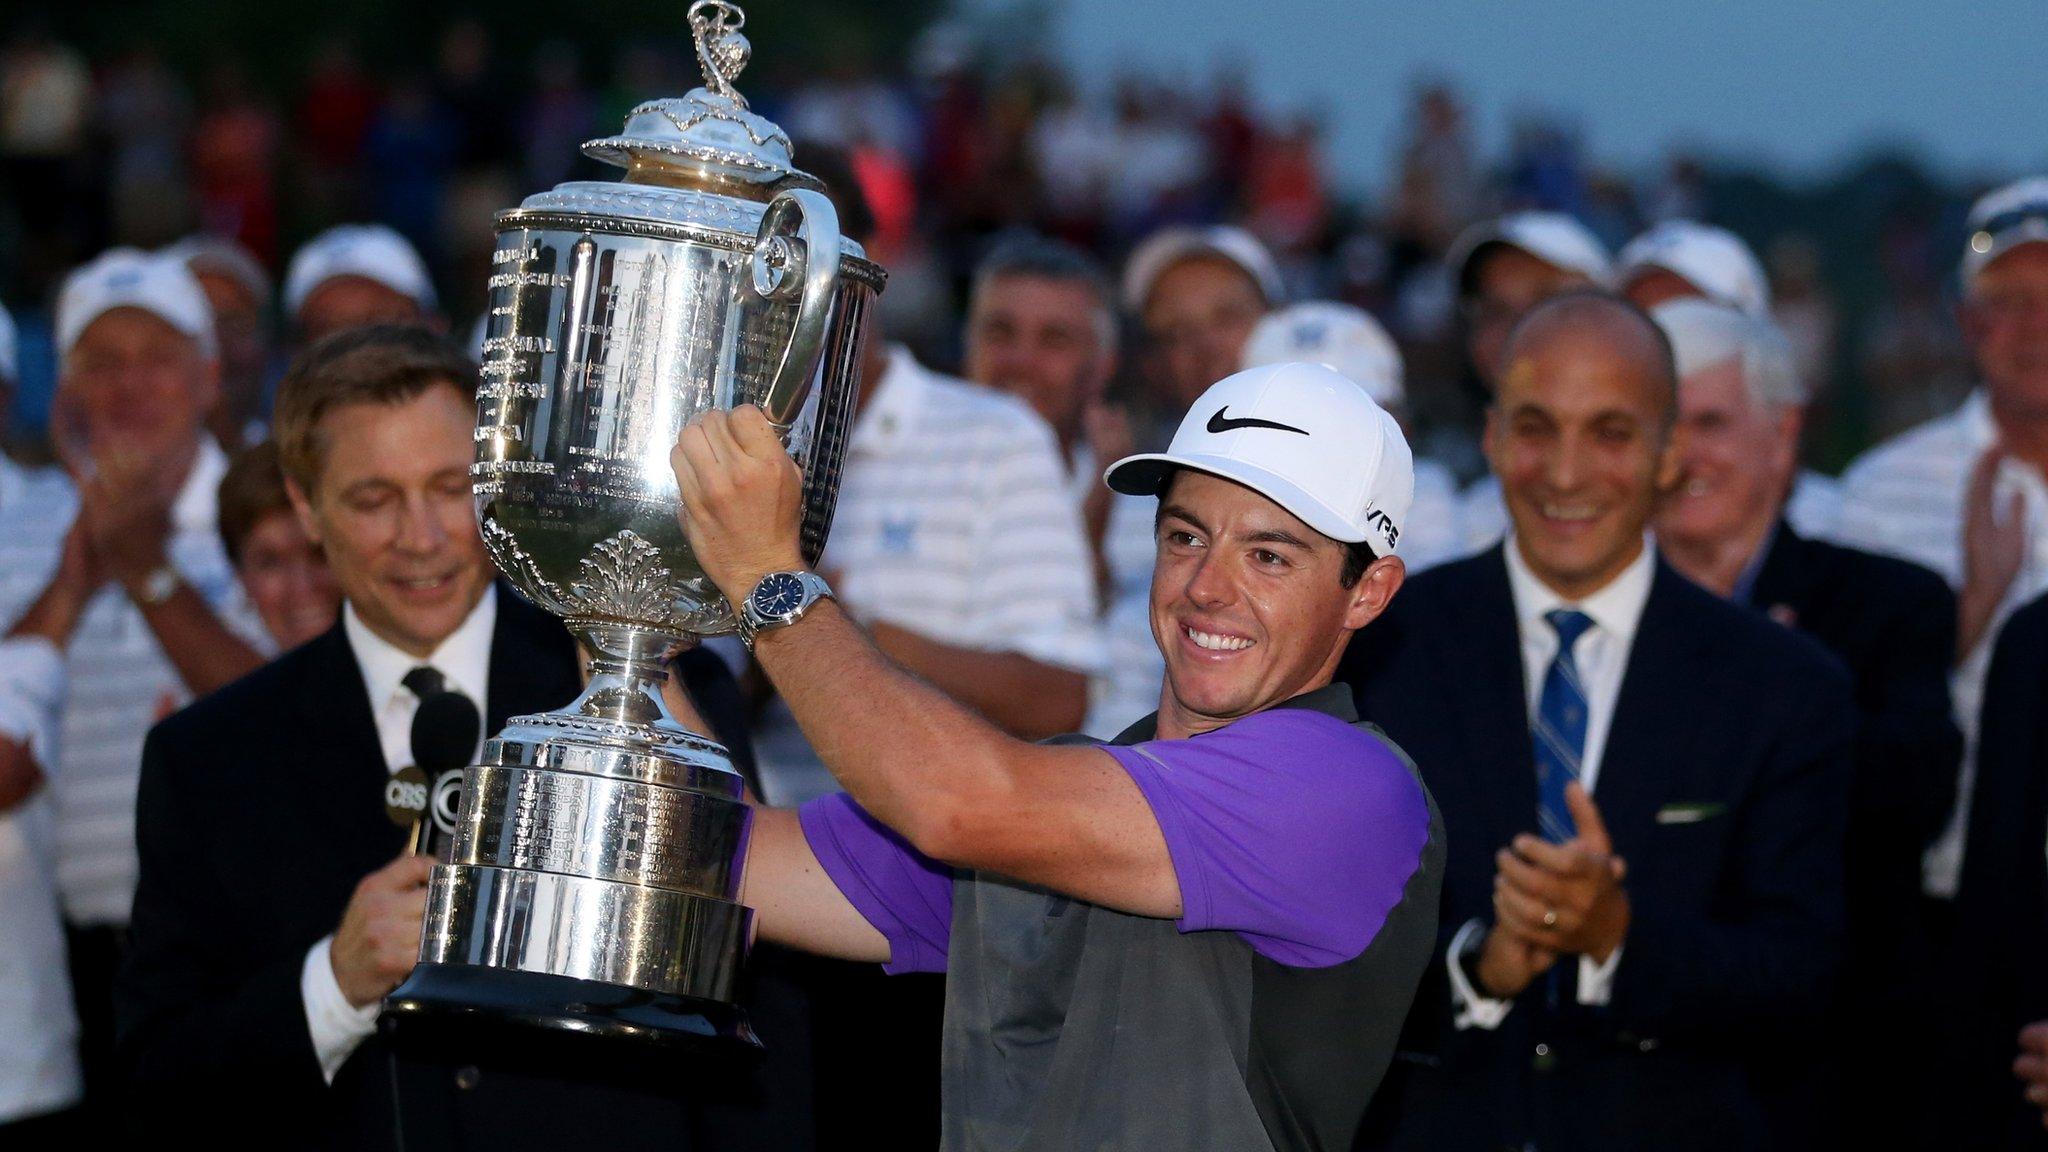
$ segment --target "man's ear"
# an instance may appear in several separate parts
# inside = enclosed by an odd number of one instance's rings
[[[1687,434],[1685,424],[1674,419],[1664,433],[1664,442],[1658,454],[1653,479],[1654,493],[1660,497],[1668,495],[1677,490],[1684,479],[1683,475]]]
[[[294,514],[303,531],[314,544],[324,546],[319,520],[307,495],[296,479],[286,476],[285,489]]]
[[[1397,556],[1386,556],[1373,560],[1352,589],[1343,624],[1345,629],[1352,631],[1362,628],[1385,611],[1405,581],[1405,563]]]

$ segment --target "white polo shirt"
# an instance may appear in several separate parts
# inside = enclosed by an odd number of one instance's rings
[[[1844,473],[1840,520],[1832,537],[1844,544],[1901,558],[1934,570],[1959,590],[1962,582],[1962,537],[1970,472],[1998,435],[1983,391],[1972,393],[1955,412],[1919,425],[1868,451]],[[1977,736],[1985,675],[1998,632],[2014,609],[2048,590],[2048,484],[2034,467],[2009,457],[2002,464],[1997,482],[2001,499],[2016,491],[2024,502],[2027,545],[2019,571],[1979,644],[1950,676],[1953,708],[1966,742],[1951,823],[1924,858],[1924,884],[1929,895],[1953,898],[1960,876],[1970,801],[1974,785]]]
[[[42,642],[0,644],[0,688],[28,683],[63,686],[61,691],[46,693],[39,728],[57,733],[52,788],[57,808],[58,882],[66,918],[82,927],[126,925],[136,880],[134,805],[143,741],[153,724],[190,701],[190,695],[141,614],[118,584],[109,583],[90,600],[64,657]],[[225,455],[210,437],[205,437],[172,509],[168,559],[187,585],[198,591],[231,630],[261,650],[269,642],[240,589],[216,528],[217,489],[228,465]],[[39,570],[38,590],[56,566],[61,531]],[[76,497],[65,482],[61,497],[54,491],[47,499],[66,502],[65,528],[76,510]],[[18,705],[0,705],[2,715]]]
[[[1105,664],[1090,557],[1077,506],[1070,500],[1057,444],[1049,427],[1023,401],[930,371],[897,346],[851,434],[836,513],[820,568],[835,574],[841,602],[862,623],[886,622],[948,645],[990,652],[1015,652],[1044,663],[1094,675]],[[837,789],[779,702],[771,706],[755,738],[767,799],[780,807]]]
[[[76,1049],[77,1032],[56,885],[56,828],[54,799],[47,786],[16,807],[0,813],[0,1124],[67,1107],[80,1099],[82,1084]],[[47,581],[75,508],[69,485],[55,470],[31,471],[0,455],[0,615],[9,621],[19,616]],[[28,744],[47,769],[54,734],[43,730],[46,717],[62,696],[62,665],[45,641],[6,641],[7,647],[36,649],[24,659],[0,659],[0,666],[27,671],[39,664],[56,668],[53,680],[0,684],[0,734]]]

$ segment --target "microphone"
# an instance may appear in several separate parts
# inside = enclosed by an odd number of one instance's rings
[[[421,700],[411,725],[410,744],[413,760],[427,787],[413,836],[413,850],[438,857],[452,841],[460,801],[463,772],[472,759],[483,723],[474,701],[461,692],[447,691],[429,694]]]

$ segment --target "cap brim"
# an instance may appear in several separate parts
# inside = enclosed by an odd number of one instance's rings
[[[1968,251],[1964,275],[1965,282],[1971,281],[1992,263],[2013,251],[2032,244],[2048,244],[2048,228],[2014,228],[2010,233],[1995,240],[1989,249],[1981,253],[1972,250]]]
[[[1118,461],[1105,472],[1104,481],[1112,490],[1129,495],[1162,495],[1175,472],[1184,468],[1199,471],[1242,485],[1267,498],[1323,535],[1343,543],[1364,543],[1370,538],[1364,528],[1354,525],[1326,503],[1278,474],[1233,458],[1201,454],[1152,453],[1135,455]]]

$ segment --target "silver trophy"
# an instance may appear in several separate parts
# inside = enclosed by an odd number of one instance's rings
[[[568,182],[498,215],[472,472],[481,532],[500,570],[530,599],[559,615],[595,656],[588,690],[560,711],[514,718],[464,774],[448,855],[431,880],[419,966],[386,1002],[387,1018],[467,1016],[655,1040],[758,1042],[733,999],[752,914],[738,899],[751,814],[726,749],[674,721],[659,695],[668,656],[697,638],[735,631],[734,610],[704,574],[677,523],[680,500],[668,457],[680,430],[704,411],[757,403],[780,430],[805,479],[802,549],[813,563],[824,545],[851,423],[867,312],[886,275],[840,232],[818,180],[794,168],[787,134],[749,109],[731,84],[750,56],[739,8],[719,0],[698,0],[688,11],[706,86],[632,109],[621,134],[584,144],[584,153],[626,169],[622,182]]]

